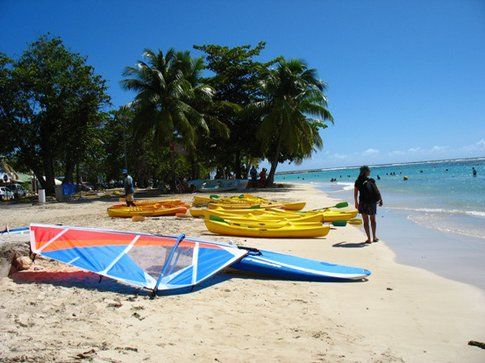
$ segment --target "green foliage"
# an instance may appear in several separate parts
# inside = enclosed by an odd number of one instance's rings
[[[241,178],[248,165],[243,165],[243,161],[262,156],[259,143],[253,134],[259,123],[258,118],[244,111],[251,104],[261,98],[260,83],[268,73],[268,69],[276,60],[264,63],[256,60],[265,46],[265,42],[260,42],[254,47],[246,45],[230,48],[225,46],[213,45],[194,46],[194,48],[203,52],[206,58],[208,69],[212,72],[211,77],[207,78],[207,82],[216,90],[214,98],[220,105],[216,113],[218,118],[226,123],[231,132],[229,139],[219,137],[215,135],[210,137],[205,144],[204,153],[212,155],[218,155],[217,159],[210,160],[211,165],[221,168],[232,165],[237,178]],[[244,175],[248,174],[246,169]]]
[[[0,135],[4,135],[0,144],[0,154],[10,154],[15,148],[15,142],[11,136],[14,130],[15,119],[20,112],[18,102],[16,87],[12,77],[12,68],[13,60],[8,57],[4,54],[0,52]]]
[[[90,148],[97,128],[103,117],[101,110],[109,101],[104,80],[94,73],[94,69],[86,63],[85,58],[68,50],[59,38],[52,38],[48,36],[43,36],[30,45],[17,61],[13,61],[3,79],[7,84],[12,103],[2,105],[2,121],[8,124],[11,132],[9,135],[14,146],[10,151],[27,167],[33,170],[42,185],[51,195],[54,191],[54,178],[57,172],[63,172],[68,182],[71,178],[76,165],[83,161]]]
[[[259,60],[266,43],[230,47],[211,44],[194,46],[204,57],[193,57],[190,52],[170,49],[165,52],[146,49],[142,60],[124,70],[121,86],[136,93],[131,104],[107,112],[103,109],[110,103],[105,82],[86,62],[84,57],[67,49],[59,38],[43,36],[29,46],[19,59],[13,60],[0,52],[0,133],[7,136],[0,145],[0,154],[7,155],[18,169],[32,170],[49,193],[54,192],[54,175],[64,175],[67,182],[80,177],[95,184],[101,176],[105,181],[120,180],[122,168],[127,167],[140,187],[158,181],[160,185],[170,184],[173,191],[177,177],[198,178],[215,169],[222,173],[235,172],[237,178],[246,177],[251,165],[264,158],[272,163],[267,182],[272,183],[279,162],[289,161],[297,163],[310,156],[314,150],[324,146],[319,132],[327,126],[325,121],[334,121],[328,109],[324,83],[318,79],[316,70],[309,68],[303,61],[278,58],[266,62]]]
[[[213,90],[206,85],[199,83],[199,74],[202,69],[202,61],[190,58],[189,52],[177,52],[173,49],[169,49],[165,54],[161,51],[155,52],[146,48],[144,52],[147,62],[141,61],[135,66],[127,67],[123,73],[126,78],[122,82],[122,86],[126,89],[137,92],[133,105],[138,136],[145,136],[152,131],[155,143],[159,146],[179,140],[188,148],[195,148],[197,132],[208,133],[209,128],[202,112],[193,107],[195,100],[199,98],[206,102],[210,102]]]
[[[156,147],[170,146],[171,173],[172,177],[171,185],[175,190],[175,178],[176,174],[174,149],[176,143],[182,144],[188,152],[194,154],[199,135],[204,136],[208,135],[210,131],[209,125],[216,127],[226,133],[225,125],[220,124],[216,117],[203,113],[212,109],[212,103],[213,89],[202,82],[200,75],[203,68],[202,59],[198,58],[192,59],[189,52],[177,52],[173,49],[169,49],[165,54],[161,51],[155,52],[147,49],[143,52],[148,62],[140,61],[136,66],[127,67],[124,72],[125,79],[121,82],[124,88],[138,92],[132,105],[135,113],[135,125],[137,137],[151,136]]]
[[[327,127],[323,120],[333,121],[333,117],[327,107],[327,100],[324,93],[326,86],[323,82],[319,80],[315,69],[310,69],[302,60],[289,60],[279,59],[276,69],[270,71],[261,86],[263,96],[261,100],[253,104],[249,109],[254,114],[261,115],[261,123],[257,132],[257,137],[263,146],[264,155],[272,165],[268,177],[268,184],[272,184],[278,163],[289,160],[300,160],[310,156],[314,149],[323,147],[323,142],[318,131]]]

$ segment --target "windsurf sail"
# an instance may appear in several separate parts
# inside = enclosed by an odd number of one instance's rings
[[[98,229],[50,225],[34,224],[30,225],[31,249],[33,253],[65,263],[72,266],[120,281],[133,286],[147,288],[153,291],[178,289],[195,286],[246,255],[247,251],[241,250],[228,245],[185,239],[185,235],[177,236],[159,236],[149,234]]]

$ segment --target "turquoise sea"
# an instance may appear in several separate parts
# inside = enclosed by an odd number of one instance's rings
[[[430,269],[440,274],[477,285],[485,288],[485,205],[485,157],[480,158],[447,160],[371,166],[371,176],[376,180],[384,200],[384,207],[378,209],[378,230],[380,236],[395,250],[399,261]],[[276,178],[278,182],[297,182],[310,183],[337,199],[346,200],[353,205],[353,185],[359,171],[359,167],[323,169],[291,174],[278,174]],[[477,177],[472,177],[472,166],[477,170]],[[329,182],[334,177],[337,182]]]

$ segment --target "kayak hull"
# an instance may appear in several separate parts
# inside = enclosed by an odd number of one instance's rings
[[[317,214],[299,217],[286,217],[270,215],[254,215],[250,214],[244,215],[238,215],[224,214],[222,213],[216,214],[209,212],[204,218],[211,218],[211,216],[214,216],[236,222],[244,223],[244,222],[267,223],[287,222],[296,223],[322,223],[322,216]]]
[[[283,209],[288,210],[298,211],[303,209],[305,207],[306,203],[307,202],[295,202],[291,203],[283,203],[282,206]]]
[[[134,216],[156,217],[157,216],[173,216],[179,213],[185,214],[187,212],[187,208],[182,206],[177,207],[161,208],[135,207],[124,207],[108,208],[108,216],[116,218],[130,218]]]
[[[346,211],[330,210],[326,210],[328,211],[323,211],[323,222],[324,222],[347,221],[356,217],[358,213],[358,211],[357,210],[353,211]]]
[[[231,225],[233,224],[204,219],[205,225],[209,231],[216,234],[234,236],[245,237],[268,238],[309,238],[324,237],[329,233],[330,227],[326,225],[300,226],[296,225],[290,226],[286,226],[279,228],[268,228],[245,226]]]

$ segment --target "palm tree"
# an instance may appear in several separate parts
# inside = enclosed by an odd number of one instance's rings
[[[136,66],[126,68],[123,74],[125,78],[120,82],[124,88],[137,92],[132,104],[135,112],[136,135],[141,137],[152,136],[156,147],[169,146],[170,150],[171,172],[171,188],[175,191],[175,167],[174,163],[175,143],[181,143],[188,150],[194,150],[198,134],[209,134],[209,124],[216,123],[212,117],[207,117],[200,109],[211,104],[213,91],[210,87],[201,82],[200,74],[203,68],[202,58],[191,58],[189,52],[177,52],[173,49],[169,49],[165,54],[161,51],[155,52],[147,48],[143,53],[148,62],[139,61]]]
[[[309,156],[316,148],[320,149],[324,145],[318,130],[326,127],[325,120],[333,122],[333,117],[327,107],[327,99],[324,93],[326,87],[325,83],[318,79],[316,70],[309,68],[306,63],[300,60],[291,60],[279,59],[276,69],[270,71],[267,77],[261,85],[263,96],[262,100],[252,105],[251,110],[258,113],[261,117],[261,123],[256,135],[263,145],[265,156],[271,164],[270,171],[268,175],[267,184],[271,186],[274,182],[274,177],[278,163],[287,160],[300,161]]]

